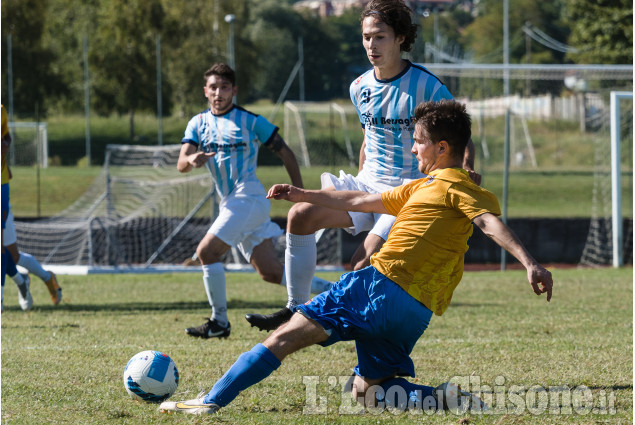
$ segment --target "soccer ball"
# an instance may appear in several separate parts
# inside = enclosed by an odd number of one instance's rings
[[[177,388],[179,380],[179,374],[176,366],[173,360],[166,354],[156,351],[149,350],[138,353],[129,360],[125,368],[123,376],[123,380],[126,391],[130,394],[133,399],[142,400],[147,402],[158,403],[164,401],[174,393]]]

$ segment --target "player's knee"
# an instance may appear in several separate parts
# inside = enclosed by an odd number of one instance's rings
[[[10,250],[11,255],[13,260],[16,265],[18,264],[20,258],[20,254],[17,249],[13,250]]]
[[[211,247],[201,243],[197,248],[196,252],[198,257],[202,264],[212,264],[218,262],[220,262],[222,257],[222,253],[217,252]]]
[[[280,270],[259,270],[259,273],[262,279],[267,282],[276,284],[280,284],[280,283],[282,279],[283,270],[280,266]]]
[[[294,234],[308,234],[315,231],[315,210],[311,204],[301,202],[293,205],[290,209],[288,214],[287,231]]]

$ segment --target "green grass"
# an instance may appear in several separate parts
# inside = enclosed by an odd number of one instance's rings
[[[455,294],[453,304],[443,317],[436,317],[412,353],[419,384],[436,385],[455,376],[480,376],[482,384],[493,385],[503,377],[508,390],[512,385],[574,388],[587,385],[596,401],[613,399],[614,414],[530,414],[527,410],[518,415],[497,413],[483,417],[446,415],[422,418],[388,413],[355,415],[337,414],[342,398],[338,388],[329,386],[329,377],[348,376],[356,362],[354,345],[349,341],[326,348],[314,346],[288,357],[272,376],[241,394],[234,402],[210,419],[159,414],[156,406],[130,400],[122,384],[122,371],[128,359],[141,350],[156,349],[168,353],[176,362],[182,379],[173,400],[194,398],[202,388],[208,390],[237,357],[267,336],[249,327],[243,316],[250,311],[270,312],[282,306],[287,296],[284,288],[261,282],[256,274],[228,273],[227,285],[232,335],[227,340],[202,340],[186,337],[184,327],[200,324],[209,313],[199,274],[59,276],[65,299],[59,307],[52,307],[44,285],[34,279],[31,286],[36,307],[26,314],[18,308],[16,287],[9,281],[5,290],[5,311],[2,315],[2,422],[10,424],[191,424],[214,423],[239,424],[428,423],[432,424],[463,423],[565,424],[632,423],[633,341],[632,269],[554,270],[555,289],[551,304],[531,293],[523,272],[467,272]],[[316,376],[320,381],[316,395],[326,398],[327,414],[303,415],[307,400],[303,376]],[[320,276],[334,279],[338,274],[328,273]]]
[[[517,218],[540,217],[556,218],[573,217],[591,217],[593,202],[592,198],[594,179],[592,172],[554,171],[514,171],[510,173],[509,188],[509,217]],[[50,216],[60,212],[78,198],[90,185],[101,169],[100,167],[51,167],[40,170],[39,204],[40,211],[39,216]],[[14,167],[13,171],[14,177],[11,181],[11,200],[15,217],[38,217],[38,198],[37,171],[31,167]],[[348,173],[356,174],[356,169],[351,167],[328,167],[317,166],[301,169],[306,188],[320,188],[320,176],[324,171],[338,175],[340,168],[344,168]],[[290,182],[284,167],[260,166],[256,172],[266,188],[276,183]],[[633,189],[631,174],[624,173],[622,178],[623,214],[628,217],[632,217]],[[483,177],[483,186],[496,194],[502,204],[503,180],[502,173],[498,171],[487,171]],[[275,217],[286,217],[291,204],[285,201],[273,201],[271,215]],[[606,195],[610,203],[610,194]]]

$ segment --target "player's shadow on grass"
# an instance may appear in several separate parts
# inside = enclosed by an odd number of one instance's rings
[[[199,300],[201,301],[169,301],[127,302],[96,304],[77,304],[70,302],[62,302],[59,306],[47,305],[34,305],[34,311],[51,312],[59,311],[74,312],[127,312],[131,313],[136,312],[163,311],[190,311],[201,310],[208,311],[210,307],[207,301]],[[243,309],[251,312],[267,314],[280,309],[285,305],[285,300],[263,300],[253,301],[238,299],[230,299],[228,302],[228,310],[234,310]],[[491,302],[487,303],[471,303],[457,302],[452,304],[452,308],[479,308],[485,306],[495,306],[500,304]],[[20,311],[19,306],[5,306],[5,311]]]
[[[34,305],[34,311],[48,311],[53,312],[57,311],[74,312],[100,312],[104,311],[119,312],[132,312],[165,311],[187,311],[204,310],[206,311],[210,309],[208,301],[157,301],[140,302],[137,301],[133,302],[128,302],[97,304],[77,304],[70,302],[62,302],[59,306],[47,305]],[[277,301],[273,300],[269,301],[265,300],[251,301],[236,299],[230,299],[228,302],[228,309],[248,309],[257,312],[267,309],[276,310],[281,308],[286,304],[284,300]],[[17,306],[6,306],[4,310],[20,312],[20,308]]]
[[[587,387],[591,390],[607,390],[614,391],[627,390],[631,390],[633,389],[633,385],[612,385],[606,386],[596,385],[594,386],[589,386]]]

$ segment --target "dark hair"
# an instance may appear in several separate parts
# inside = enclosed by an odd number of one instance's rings
[[[418,25],[413,23],[411,16],[412,10],[401,0],[371,0],[361,14],[360,21],[362,21],[367,17],[371,16],[391,27],[394,31],[396,36],[404,36],[404,40],[399,50],[409,52],[417,36],[417,31]]]
[[[215,75],[222,77],[230,82],[231,82],[232,86],[235,86],[235,73],[233,69],[228,65],[224,63],[216,63],[204,73],[204,80],[206,85],[210,76]]]
[[[417,105],[415,109],[414,122],[415,126],[420,124],[427,132],[431,141],[436,144],[444,139],[449,145],[454,157],[463,157],[466,146],[471,136],[471,118],[467,111],[464,104],[451,100],[445,99],[440,101],[433,101],[423,102]]]

